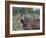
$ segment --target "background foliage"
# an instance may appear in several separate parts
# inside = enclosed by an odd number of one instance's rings
[[[14,15],[16,13],[30,13],[35,14],[39,14],[40,10],[38,9],[34,10],[33,8],[27,8],[17,7],[13,7],[13,11]]]

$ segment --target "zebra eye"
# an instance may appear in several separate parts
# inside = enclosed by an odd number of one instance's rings
[[[21,23],[23,23],[23,20],[21,18]]]

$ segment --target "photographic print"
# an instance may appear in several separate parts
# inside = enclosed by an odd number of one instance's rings
[[[33,7],[35,8],[31,8],[19,7],[14,7],[12,8],[13,14],[12,12],[13,16],[12,18],[13,22],[12,23],[14,24],[12,25],[13,27],[12,26],[14,32],[14,29],[16,31],[21,30],[19,31],[24,30],[40,30],[40,8],[35,7],[37,8]]]
[[[30,35],[40,35],[41,34],[41,35],[45,33],[43,33],[44,32],[44,26],[43,26],[44,25],[43,22],[44,22],[44,20],[43,17],[44,15],[43,15],[44,10],[43,10],[45,8],[43,7],[45,5],[41,3],[37,3],[37,4],[36,3],[33,3],[32,4],[31,3],[30,4],[29,3],[28,4],[26,2],[16,2],[16,3],[15,2],[13,3],[13,2],[8,2],[8,4],[9,6],[8,7],[9,7],[9,11],[10,13],[7,13],[7,15],[9,15],[7,18],[9,18],[9,19],[7,19],[7,21],[9,20],[9,22],[6,23],[9,24],[7,25],[8,27],[7,27],[7,30],[9,28],[8,33],[11,34],[9,36],[30,36]],[[24,5],[23,3],[25,3]],[[20,3],[21,3],[21,4]],[[36,5],[35,5],[36,4]],[[37,5],[38,4],[38,5]],[[8,8],[7,8],[8,9]],[[9,26],[8,25],[9,25]]]

